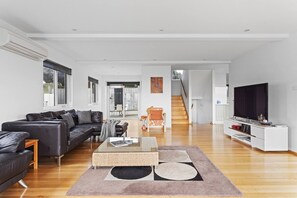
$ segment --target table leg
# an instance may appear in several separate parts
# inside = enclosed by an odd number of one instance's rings
[[[38,142],[35,142],[34,145],[34,160],[33,158],[34,164],[34,169],[38,169]]]

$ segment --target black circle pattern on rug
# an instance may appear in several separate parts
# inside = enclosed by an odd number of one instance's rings
[[[132,180],[139,179],[143,178],[147,176],[152,173],[152,168],[149,166],[130,167],[124,167],[120,166],[118,167],[113,167],[111,171],[111,174],[115,177],[119,179]]]

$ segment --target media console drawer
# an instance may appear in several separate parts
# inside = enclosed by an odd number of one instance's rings
[[[264,129],[262,128],[254,127],[256,126],[251,126],[251,135],[252,135],[258,138],[263,139],[264,139]]]
[[[252,147],[254,147],[258,148],[262,150],[265,150],[264,144],[264,140],[263,139],[259,139],[254,137],[251,138],[251,143]]]

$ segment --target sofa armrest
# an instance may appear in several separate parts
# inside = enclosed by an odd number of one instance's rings
[[[126,122],[121,121],[121,122],[116,125],[116,131],[118,134],[122,134],[126,132],[128,127],[128,123]]]
[[[0,153],[13,153],[17,152],[22,151],[25,149],[25,139],[29,137],[29,133],[25,132],[16,132],[0,131]]]
[[[39,139],[39,156],[60,156],[66,152],[68,144],[69,137],[69,133],[68,124],[63,120],[52,120],[50,121],[22,121],[6,122],[2,124],[2,130],[9,131],[24,131],[29,133],[31,139]]]
[[[92,123],[103,123],[103,113],[100,111],[92,111],[91,114],[91,119]]]

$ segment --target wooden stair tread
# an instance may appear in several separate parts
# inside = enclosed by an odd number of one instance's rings
[[[187,112],[184,104],[182,96],[172,96],[172,100],[171,104],[172,110],[172,124],[180,125],[185,124],[189,124]]]

